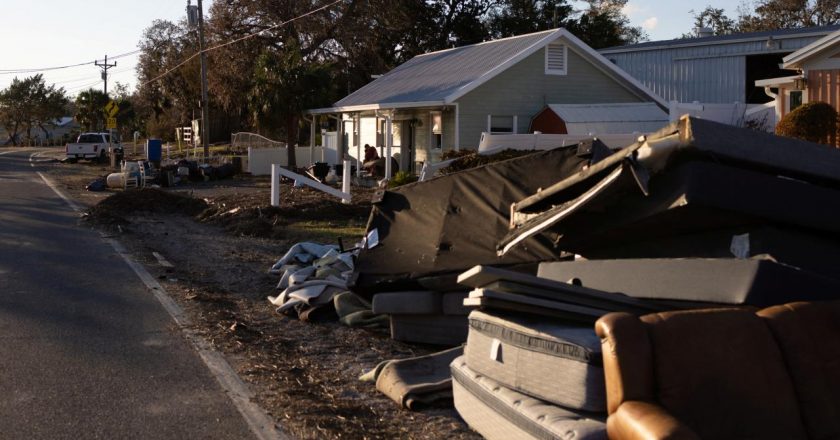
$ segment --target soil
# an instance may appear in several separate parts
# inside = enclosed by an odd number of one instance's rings
[[[387,329],[366,330],[349,328],[335,322],[307,323],[278,314],[265,297],[276,294],[277,279],[266,271],[293,243],[304,240],[334,243],[341,236],[348,245],[362,236],[370,208],[371,189],[353,189],[353,204],[345,205],[319,192],[306,188],[282,187],[280,207],[270,207],[267,179],[243,176],[227,181],[210,182],[167,190],[109,190],[103,193],[88,193],[83,186],[108,170],[99,165],[44,163],[51,168],[46,173],[70,195],[91,208],[83,222],[116,236],[190,315],[193,329],[218,349],[253,390],[258,404],[273,416],[280,427],[297,439],[341,438],[358,439],[478,439],[450,407],[431,408],[418,412],[406,411],[377,391],[372,383],[358,381],[358,377],[382,361],[431,353],[441,348],[402,343],[390,339]],[[175,268],[162,267],[152,253],[161,253]]]

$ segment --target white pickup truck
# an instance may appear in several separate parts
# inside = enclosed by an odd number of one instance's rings
[[[95,160],[101,162],[106,162],[109,157],[109,147],[110,133],[82,133],[78,138],[76,143],[70,143],[66,145],[66,157],[69,159],[82,159]],[[116,138],[113,143],[110,144],[110,148],[118,154],[122,153],[122,146]]]

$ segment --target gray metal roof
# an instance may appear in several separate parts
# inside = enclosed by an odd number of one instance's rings
[[[528,48],[538,43],[556,30],[550,30],[520,36],[497,40],[419,55],[408,61],[335,103],[334,107],[343,107],[361,105],[395,103],[441,101]]]
[[[766,31],[746,33],[739,33],[706,37],[698,38],[681,38],[669,40],[653,41],[629,45],[611,47],[598,50],[603,53],[629,52],[629,51],[680,46],[691,46],[711,44],[725,44],[729,42],[751,39],[765,39],[771,36],[775,38],[792,37],[802,34],[809,34],[813,33],[824,34],[840,30],[840,25],[830,25],[824,26],[787,29],[781,29]]]

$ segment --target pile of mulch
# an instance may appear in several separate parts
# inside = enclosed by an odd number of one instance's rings
[[[183,214],[189,216],[195,216],[207,209],[207,202],[187,195],[150,188],[133,191],[123,191],[110,196],[88,210],[86,217],[88,221],[103,225],[124,225],[129,223],[124,216],[139,212]]]
[[[279,239],[284,238],[284,226],[299,221],[348,222],[363,224],[369,216],[371,208],[370,200],[373,190],[360,188],[354,190],[352,204],[344,204],[338,199],[308,187],[294,188],[290,185],[284,185],[281,191],[281,202],[279,207],[270,206],[267,192],[259,192],[245,195],[241,194],[231,194],[220,196],[208,201],[210,206],[196,218],[202,222],[222,225],[228,232],[238,235]]]
[[[373,190],[365,188],[353,189],[353,204],[343,204],[339,199],[308,187],[294,188],[290,185],[283,185],[281,192],[281,206],[271,207],[268,191],[257,191],[243,194],[237,193],[222,195],[202,200],[180,192],[155,189],[145,189],[119,192],[105,199],[88,211],[86,218],[93,223],[106,226],[124,226],[130,223],[125,217],[137,212],[179,214],[192,217],[201,222],[220,225],[228,232],[235,235],[277,239],[285,238],[285,226],[298,221],[316,221],[364,224],[369,216]]]

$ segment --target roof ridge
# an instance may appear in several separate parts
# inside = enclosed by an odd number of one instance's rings
[[[483,45],[496,43],[509,40],[527,37],[531,37],[540,34],[549,34],[563,28],[555,28],[553,29],[518,35],[496,39],[489,40],[476,43],[439,50],[416,55],[414,58],[424,57],[428,55],[438,54],[449,51],[468,48]]]

